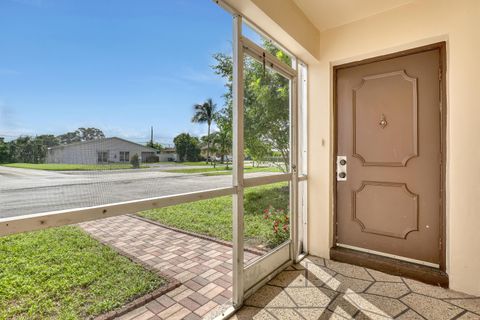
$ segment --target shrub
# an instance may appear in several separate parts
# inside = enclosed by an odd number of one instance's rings
[[[145,162],[148,163],[155,163],[160,161],[159,156],[155,155],[150,155],[146,157]]]
[[[288,240],[290,235],[289,230],[290,229],[289,222],[289,213],[283,209],[276,209],[272,206],[268,206],[270,207],[264,210],[264,219],[270,221],[272,225],[272,230],[271,239],[269,245],[273,247],[277,246]]]
[[[134,154],[131,158],[130,162],[131,164],[134,169],[140,168],[140,160],[138,154]]]

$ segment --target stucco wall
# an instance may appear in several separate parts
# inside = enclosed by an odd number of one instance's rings
[[[422,0],[367,19],[320,33],[320,62],[310,63],[309,148],[309,247],[312,254],[327,256],[331,244],[332,214],[331,169],[332,131],[332,66],[339,64],[398,51],[440,41],[447,40],[447,224],[447,271],[450,277],[450,288],[475,294],[480,294],[480,211],[480,171],[475,165],[480,162],[480,150],[476,142],[480,137],[480,107],[476,95],[480,88],[480,82],[476,78],[480,71],[480,1],[474,0]]]

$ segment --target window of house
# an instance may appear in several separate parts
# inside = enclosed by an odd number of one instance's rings
[[[101,151],[97,152],[97,162],[100,163],[107,163],[108,161],[108,152],[106,151]]]
[[[120,162],[129,162],[130,160],[130,153],[127,151],[120,151]]]

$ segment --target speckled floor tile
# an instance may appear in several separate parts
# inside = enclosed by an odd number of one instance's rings
[[[480,315],[480,298],[475,298],[477,299],[448,299],[449,302],[466,310],[476,313]],[[480,316],[478,316],[479,318],[480,320]]]
[[[409,288],[403,283],[380,282],[375,282],[367,289],[366,293],[375,294],[388,297],[394,298],[398,298],[410,292]]]
[[[427,319],[432,320],[449,320],[458,315],[464,310],[451,304],[445,302],[441,300],[414,293],[412,293],[400,299],[402,300],[406,305]]]
[[[433,320],[463,320],[480,319],[480,299],[462,293],[425,284],[417,281],[406,279],[376,271],[346,264],[342,264],[328,260],[314,257],[308,257],[299,264],[294,265],[278,275],[255,293],[246,301],[245,305],[233,319],[331,319],[385,320],[389,319],[410,320],[424,319]]]
[[[326,263],[326,267],[332,270],[345,276],[352,277],[358,279],[370,281],[374,280],[368,273],[365,269],[361,267],[329,260],[326,260],[325,265]]]

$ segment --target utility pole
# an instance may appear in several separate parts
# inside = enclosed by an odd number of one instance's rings
[[[153,147],[153,142],[154,144],[153,139],[153,126],[151,126],[151,136],[150,143],[150,147]]]

